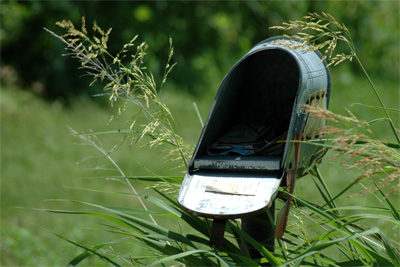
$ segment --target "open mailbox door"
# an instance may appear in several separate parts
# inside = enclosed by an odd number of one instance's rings
[[[300,136],[301,140],[314,140],[321,143],[319,131],[325,124],[324,119],[314,118],[306,114],[302,104],[316,105],[327,109],[330,91],[330,74],[325,62],[318,51],[302,52],[277,43],[294,41],[283,37],[275,37],[260,43],[253,48],[231,68],[223,80],[219,88],[193,155],[179,193],[178,201],[185,210],[195,215],[216,219],[244,218],[258,214],[270,207],[282,182],[285,183],[284,174],[296,168],[304,168],[317,158],[321,147],[304,143],[295,163],[295,135]]]

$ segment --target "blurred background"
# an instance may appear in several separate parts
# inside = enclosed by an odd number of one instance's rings
[[[51,233],[56,233],[86,244],[95,244],[105,238],[95,231],[93,221],[75,216],[48,214],[31,208],[58,208],[62,206],[72,210],[78,204],[50,201],[52,199],[77,199],[116,206],[127,199],[103,194],[87,193],[75,188],[80,187],[124,191],[127,185],[94,177],[116,174],[108,163],[91,148],[73,144],[79,142],[69,134],[68,126],[80,132],[127,128],[126,122],[136,109],[130,106],[120,118],[110,122],[110,117],[116,113],[118,106],[110,107],[106,98],[92,96],[101,92],[101,84],[89,85],[91,81],[79,69],[79,63],[64,55],[64,44],[43,29],[46,28],[61,35],[65,32],[54,24],[64,19],[71,20],[78,28],[84,15],[89,29],[94,20],[104,29],[112,28],[109,44],[110,51],[116,53],[138,33],[140,42],[145,41],[149,44],[147,63],[159,83],[168,57],[169,38],[172,38],[175,51],[173,61],[178,63],[169,77],[163,97],[175,115],[177,122],[177,131],[191,144],[195,145],[201,130],[192,102],[196,102],[204,121],[221,80],[234,63],[258,42],[283,33],[268,28],[289,20],[300,20],[309,12],[327,12],[346,25],[351,33],[359,56],[378,88],[387,107],[399,108],[400,5],[397,1],[172,1],[0,1],[1,89],[1,266],[26,265],[64,265],[81,251]],[[344,108],[350,108],[360,119],[368,120],[384,116],[380,111],[353,104],[357,102],[378,107],[377,99],[357,64],[346,62],[332,69],[332,94],[330,110],[346,115]],[[137,145],[125,144],[114,157],[129,175],[149,175],[144,166],[161,175],[177,174],[170,163],[164,164],[160,152],[144,150]],[[330,163],[324,163],[323,173],[349,181],[355,177],[344,170],[338,170]],[[393,140],[387,123],[377,123],[374,130],[380,139]],[[122,136],[106,136],[101,141],[105,148],[110,149],[121,140]],[[392,113],[396,126],[400,126],[399,113]],[[94,259],[85,264],[101,265],[100,261]],[[312,191],[305,185],[302,190],[306,192]]]

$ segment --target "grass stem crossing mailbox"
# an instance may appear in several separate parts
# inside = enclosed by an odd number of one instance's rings
[[[318,118],[312,118],[306,113],[302,104],[316,105],[327,109],[330,91],[330,74],[325,62],[318,51],[304,52],[300,49],[292,49],[282,44],[282,42],[297,42],[283,37],[276,37],[264,41],[255,46],[233,66],[224,78],[219,88],[191,160],[179,193],[178,200],[181,206],[190,213],[200,216],[216,219],[242,218],[258,214],[270,207],[285,174],[294,170],[303,168],[319,156],[320,147],[303,143],[301,152],[296,151],[295,140],[314,140],[318,142],[321,137],[317,131],[325,125],[325,120]]]

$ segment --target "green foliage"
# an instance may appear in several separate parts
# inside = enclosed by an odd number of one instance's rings
[[[268,261],[272,265],[362,265],[399,266],[399,211],[397,205],[398,196],[394,191],[388,198],[381,181],[394,185],[388,178],[398,170],[398,145],[377,141],[370,134],[367,139],[355,139],[353,135],[338,135],[346,141],[336,151],[360,151],[354,161],[342,162],[350,167],[365,157],[363,153],[391,152],[381,157],[384,167],[375,173],[372,180],[378,186],[368,183],[365,197],[374,198],[374,204],[360,205],[363,200],[359,195],[350,200],[346,197],[359,192],[360,180],[356,179],[349,184],[343,182],[344,178],[337,176],[339,161],[335,159],[328,170],[312,168],[311,175],[302,179],[308,189],[313,185],[312,203],[308,194],[296,194],[293,212],[284,238],[279,240],[273,253],[241,231],[238,222],[230,221],[223,248],[211,247],[209,241],[210,222],[186,213],[176,204],[174,194],[182,179],[180,173],[189,149],[177,134],[172,114],[177,110],[176,121],[187,128],[193,128],[193,118],[183,117],[188,112],[173,107],[189,100],[178,94],[170,95],[160,87],[171,67],[164,68],[167,57],[164,50],[169,41],[166,31],[174,38],[175,56],[179,64],[169,78],[180,88],[190,87],[193,92],[207,92],[216,86],[223,74],[253,44],[267,37],[265,28],[287,19],[296,19],[309,10],[317,10],[322,7],[348,26],[360,56],[371,73],[398,76],[398,45],[392,25],[398,25],[398,2],[344,2],[339,5],[335,2],[238,2],[220,3],[122,2],[23,2],[1,2],[2,63],[14,66],[26,84],[39,80],[45,85],[47,96],[65,96],[75,87],[76,93],[87,90],[74,78],[79,76],[75,66],[67,66],[59,55],[63,49],[60,42],[42,30],[43,25],[50,29],[55,21],[67,16],[76,23],[84,12],[89,17],[93,12],[101,25],[112,25],[113,43],[107,42],[108,32],[95,25],[94,30],[97,40],[81,28],[69,33],[87,39],[84,45],[93,49],[81,54],[87,68],[92,60],[100,60],[103,68],[97,69],[92,78],[106,80],[105,70],[112,74],[124,74],[124,80],[109,79],[106,93],[112,101],[121,100],[127,104],[114,104],[122,111],[117,115],[129,121],[126,129],[117,128],[111,123],[106,130],[96,128],[94,133],[76,134],[84,145],[93,148],[97,156],[91,168],[101,172],[97,179],[80,180],[86,191],[64,189],[58,178],[63,175],[68,178],[80,176],[81,169],[71,166],[71,157],[80,159],[93,154],[93,150],[78,153],[69,146],[73,141],[65,138],[64,125],[78,122],[79,128],[90,128],[95,119],[100,125],[111,115],[84,102],[76,112],[67,117],[57,101],[51,107],[18,91],[2,92],[2,221],[9,220],[2,228],[2,265],[64,264],[68,258],[71,264],[153,265],[182,263],[188,265],[236,265],[257,266]],[[73,215],[59,219],[49,226],[63,239],[75,246],[75,250],[40,236],[40,231],[28,232],[18,226],[27,227],[11,206],[32,206],[43,193],[48,198],[71,198],[79,201],[46,202],[44,210],[60,216]],[[149,172],[141,166],[134,169],[132,157],[151,163],[151,173],[169,173],[155,157],[164,146],[163,155],[173,151],[173,160],[178,159],[178,169],[170,171],[173,176],[146,176]],[[138,49],[131,50],[137,61],[119,54],[119,44],[128,42],[139,30],[152,46],[152,50],[140,42]],[[246,250],[239,247],[243,239],[251,243],[264,257],[260,260],[251,259]],[[126,151],[126,145],[135,146],[138,141],[151,144],[151,153]],[[354,87],[334,88],[338,91],[356,91],[367,94],[364,83],[358,80],[349,83]],[[395,83],[383,87],[392,102],[399,84]],[[92,231],[85,226],[89,217],[105,223]],[[46,225],[46,219],[34,217],[33,213],[25,210],[22,217]],[[125,136],[122,143],[110,150],[110,136]],[[335,78],[348,85],[348,72]],[[351,180],[358,176],[353,169],[345,172]],[[148,209],[137,208],[136,198],[140,199]],[[381,132],[386,128],[378,120],[370,125],[377,124]],[[364,131],[360,128],[347,132],[365,138],[354,130]],[[191,131],[185,136],[186,140],[199,131]],[[132,110],[132,102],[144,108]],[[56,254],[56,248],[62,247],[63,255]],[[166,110],[165,99],[173,103]],[[132,193],[130,185],[134,187],[140,194]],[[367,109],[375,118],[376,110]],[[71,182],[65,178],[63,184],[69,186]],[[154,189],[145,191],[143,184]],[[354,92],[338,94],[347,97]],[[25,57],[18,57],[23,48]],[[93,192],[92,187],[104,189]],[[136,48],[130,43],[125,48]],[[117,147],[122,156],[116,156]],[[282,190],[281,197],[288,194]]]
[[[88,98],[74,99],[69,108],[63,108],[62,103],[56,102],[50,103],[39,98],[34,93],[15,87],[2,87],[0,91],[1,121],[1,203],[1,216],[0,266],[63,266],[83,250],[59,239],[53,232],[83,245],[103,244],[117,237],[110,233],[100,233],[97,228],[101,227],[93,217],[81,216],[67,216],[59,214],[44,214],[30,208],[46,208],[79,210],[79,203],[49,202],[48,199],[77,199],[106,206],[120,206],[124,202],[128,208],[136,207],[139,209],[140,204],[137,200],[118,195],[83,192],[75,188],[85,188],[104,189],[122,192],[129,190],[121,176],[98,150],[87,146],[69,132],[68,125],[79,131],[111,131],[126,126],[125,122],[137,110],[131,107],[126,107],[127,112],[107,124],[111,116],[116,113],[121,106],[115,105],[113,109],[101,107]],[[173,162],[164,163],[162,148],[140,149],[141,144],[131,144],[122,146],[112,156],[138,191],[150,193],[146,188],[152,182],[147,180],[139,181],[134,176],[146,177],[157,174],[180,176],[180,172],[172,169],[177,165]],[[193,144],[201,127],[192,106],[193,99],[186,95],[165,91],[164,97],[167,104],[176,115],[176,122],[189,128],[178,129],[187,142]],[[136,255],[144,254],[145,249],[127,240],[111,246],[120,254],[129,253]],[[98,135],[102,146],[109,152],[120,140],[125,135],[115,130],[115,134]],[[80,265],[85,266],[109,266],[97,257],[89,257]],[[198,105],[201,111],[205,115],[208,103],[203,102]],[[172,229],[177,225],[168,221],[161,224]],[[151,174],[142,166],[151,167]]]
[[[92,20],[96,19],[100,26],[108,25],[113,28],[109,49],[113,53],[119,51],[119,45],[126,43],[137,33],[153,47],[147,58],[148,65],[155,77],[162,77],[166,58],[164,51],[171,36],[174,41],[176,62],[180,62],[170,77],[169,84],[197,96],[203,96],[216,91],[220,79],[241,55],[255,44],[275,34],[266,28],[270,25],[279,25],[282,21],[295,20],[308,12],[324,10],[346,24],[352,34],[358,52],[364,62],[366,69],[380,77],[398,78],[398,32],[399,18],[398,13],[399,3],[395,1],[344,1],[339,4],[335,1],[232,1],[226,2],[210,1],[206,2],[188,1],[101,1],[19,1],[0,1],[2,69],[6,64],[16,70],[21,87],[33,89],[47,99],[67,99],[72,96],[83,94],[93,95],[101,92],[101,88],[95,86],[89,87],[90,79],[82,76],[77,69],[79,65],[64,57],[59,57],[64,51],[63,45],[43,31],[43,27],[52,29],[55,22],[67,18],[77,24],[83,15]],[[359,69],[353,68],[352,72],[359,73]],[[19,56],[23,50],[25,56]]]
[[[170,62],[173,53],[172,42],[170,42],[170,53],[162,79],[161,85],[157,87],[154,77],[144,64],[147,46],[143,43],[137,46],[127,64],[122,61],[122,54],[128,52],[127,48],[132,47],[136,37],[130,42],[115,56],[108,52],[107,43],[109,31],[103,31],[94,23],[93,29],[98,36],[89,39],[84,20],[82,28],[78,31],[71,21],[65,21],[59,24],[67,30],[67,34],[62,37],[50,32],[65,43],[73,56],[77,58],[95,81],[99,80],[107,83],[104,88],[112,104],[118,100],[124,101],[124,107],[131,102],[140,108],[134,119],[142,113],[147,123],[139,126],[131,122],[129,129],[86,134],[74,133],[85,143],[93,147],[111,162],[121,175],[112,178],[125,181],[134,193],[97,190],[101,194],[109,194],[138,198],[142,204],[143,210],[123,206],[113,207],[82,201],[71,201],[84,206],[90,210],[68,210],[44,209],[52,213],[84,216],[98,218],[107,222],[103,227],[104,231],[123,237],[109,242],[88,246],[60,237],[85,250],[70,261],[70,265],[75,265],[93,255],[113,265],[170,265],[179,264],[198,266],[232,266],[236,265],[255,266],[265,263],[275,266],[300,265],[334,266],[341,265],[387,266],[400,264],[398,241],[378,227],[369,227],[364,225],[366,220],[378,220],[388,224],[394,229],[400,229],[399,213],[382,189],[398,177],[398,144],[387,144],[350,132],[355,128],[363,127],[368,124],[353,117],[339,116],[329,112],[324,113],[320,110],[309,110],[317,115],[358,126],[348,129],[330,128],[331,133],[340,135],[325,147],[332,148],[332,152],[341,151],[353,157],[361,157],[353,166],[361,166],[373,172],[366,176],[383,175],[384,183],[371,190],[382,195],[379,206],[366,207],[358,205],[350,206],[338,205],[339,200],[348,196],[351,188],[359,183],[362,179],[356,179],[347,187],[338,193],[332,193],[317,167],[313,166],[310,173],[321,198],[325,201],[318,203],[294,195],[295,222],[291,221],[284,237],[279,239],[274,252],[269,251],[264,244],[258,242],[241,230],[239,221],[229,221],[226,235],[222,246],[216,247],[209,243],[211,221],[186,213],[178,204],[171,189],[178,187],[183,179],[179,176],[169,177],[154,176],[150,177],[127,177],[112,156],[100,145],[97,135],[112,133],[123,133],[140,142],[145,137],[150,137],[148,144],[152,147],[163,145],[179,155],[180,161],[186,164],[186,154],[189,149],[178,136],[172,126],[173,119],[172,114],[161,98],[162,86],[173,66]],[[130,254],[123,255],[105,247],[132,239],[149,249],[148,253],[138,256]],[[166,184],[171,195],[164,193],[156,186],[152,187],[157,196],[138,194],[133,185],[133,181],[144,181],[148,184],[149,180]],[[243,242],[249,242],[261,255],[262,259],[251,259],[247,249],[242,247]],[[178,231],[157,224],[159,218],[171,220],[180,227]],[[284,199],[290,194],[281,188],[279,196]],[[335,44],[326,43],[330,56]],[[345,214],[345,210],[357,210],[362,212]],[[345,25],[334,23],[346,31]],[[335,20],[329,14],[323,17]],[[148,208],[151,204],[155,208]]]
[[[260,260],[251,259],[247,253],[239,248],[236,238],[240,237],[252,244],[264,257],[261,262],[268,262],[273,266],[299,265],[300,264],[324,266],[337,265],[356,265],[371,266],[375,264],[382,266],[399,265],[399,253],[396,247],[398,243],[377,228],[364,228],[361,222],[366,218],[387,221],[398,230],[400,226],[400,221],[390,214],[397,211],[389,202],[381,207],[367,207],[357,206],[328,209],[296,197],[297,207],[303,213],[302,220],[311,220],[312,224],[304,231],[299,233],[293,226],[288,229],[287,234],[280,242],[285,242],[286,246],[276,247],[276,252],[272,253],[241,230],[235,221],[228,224],[227,234],[222,247],[214,247],[209,244],[210,221],[185,213],[174,199],[159,192],[160,196],[155,198],[144,195],[133,195],[140,197],[146,202],[154,203],[162,210],[158,213],[152,213],[156,218],[165,217],[171,218],[182,227],[194,229],[188,233],[173,231],[143,219],[137,216],[138,210],[126,208],[111,208],[91,203],[80,202],[83,206],[94,207],[99,211],[93,212],[62,210],[46,210],[50,212],[95,217],[108,221],[112,225],[105,225],[104,231],[132,238],[147,245],[151,251],[151,255],[125,256],[117,254],[111,255],[107,249],[101,244],[89,247],[74,243],[86,251],[82,254],[77,255],[70,263],[78,263],[91,255],[95,255],[115,265],[129,264],[138,265],[150,264],[156,266],[163,263],[170,265],[180,263],[196,266],[230,266],[235,265],[256,266],[260,264]],[[343,209],[365,210],[367,213],[348,215],[338,215]],[[334,246],[340,253],[339,257],[329,257],[323,252]],[[320,190],[326,199],[330,197]],[[99,192],[104,194],[108,193],[119,194],[115,192]],[[113,242],[122,242],[126,239],[121,239]],[[127,197],[131,195],[124,193]]]
[[[66,125],[70,124],[83,129],[94,128],[108,119],[111,114],[106,110],[102,110],[87,99],[78,101],[68,110],[62,109],[62,104],[55,102],[50,104],[36,97],[33,93],[15,88],[7,88],[1,87],[1,239],[0,248],[1,252],[0,265],[5,266],[51,266],[62,265],[69,260],[68,254],[76,254],[80,250],[72,247],[61,246],[59,240],[52,238],[52,234],[42,228],[52,229],[59,234],[66,235],[80,242],[88,238],[101,242],[96,233],[88,233],[75,227],[78,223],[81,227],[87,224],[87,220],[75,218],[60,218],[56,216],[44,217],[36,212],[25,208],[49,207],[48,203],[44,202],[45,199],[64,198],[81,198],[82,194],[66,188],[73,185],[94,187],[100,183],[86,179],[85,181],[79,180],[86,167],[76,164],[92,154],[87,148],[71,145],[75,142],[75,138],[69,135]],[[97,265],[102,263],[93,258],[87,261],[87,265]],[[110,198],[99,197],[97,201],[113,202]],[[96,118],[90,117],[92,113],[96,113]]]
[[[109,192],[129,192],[130,188],[124,183],[125,178],[118,174],[99,151],[83,145],[77,138],[69,135],[66,124],[82,132],[91,129],[96,132],[104,131],[113,133],[96,134],[102,145],[109,152],[124,134],[118,131],[136,110],[128,106],[127,111],[108,125],[104,125],[113,113],[118,111],[118,104],[111,110],[103,109],[84,99],[77,101],[68,109],[63,109],[59,103],[50,104],[39,99],[32,93],[14,88],[1,88],[2,127],[1,132],[2,143],[1,194],[1,266],[33,265],[48,266],[65,265],[86,250],[53,236],[52,232],[93,250],[102,245],[100,252],[126,257],[143,255],[141,262],[152,256],[147,246],[130,237],[124,238],[118,234],[110,233],[104,223],[120,227],[110,221],[90,216],[69,215],[57,213],[48,214],[14,207],[24,207],[98,213],[102,213],[101,209],[93,210],[87,205],[69,201],[42,201],[46,199],[75,199],[82,202],[93,203],[147,219],[150,212],[146,213],[132,195],[113,194]],[[317,176],[307,176],[298,181],[296,196],[310,200],[322,206],[329,211],[337,206],[337,212],[352,219],[358,216],[365,230],[376,226],[391,240],[399,240],[398,230],[391,221],[399,220],[398,195],[394,194],[385,200],[378,190],[375,195],[369,193],[349,199],[347,195],[353,195],[364,189],[358,184],[348,182],[361,174],[356,168],[345,170],[349,163],[339,167],[344,158],[331,159],[335,154],[328,153],[319,168],[323,183]],[[159,194],[145,189],[143,185],[153,186],[156,180],[179,183],[182,176],[180,172],[172,169],[176,164],[164,164],[158,149],[140,149],[138,144],[119,146],[118,152],[110,153],[139,193],[159,198],[161,202],[167,202]],[[163,96],[178,124],[182,126],[179,130],[185,141],[194,145],[201,128],[192,106],[193,98],[165,90]],[[303,214],[303,207],[292,208],[288,230],[302,237],[301,232],[308,232],[301,244],[307,246],[314,235],[315,223]],[[170,230],[183,234],[193,234],[192,227],[182,222],[181,226],[164,212],[145,200],[158,224]],[[81,266],[110,266],[89,252],[90,256],[79,262]],[[375,136],[391,136],[385,121],[377,121],[369,126],[377,125]],[[337,251],[332,246],[321,252],[332,258],[340,257]],[[198,102],[201,114],[206,115],[210,100]],[[364,89],[362,80],[357,79],[350,85],[355,91]],[[366,110],[376,115],[377,110],[354,105],[351,110],[359,108],[364,118]],[[337,97],[338,101],[331,103],[331,108],[337,108],[341,92],[335,92],[332,97]],[[341,81],[340,76],[336,76],[335,85],[346,87]],[[318,188],[330,199],[335,201],[324,200]],[[144,169],[143,165],[156,173],[156,177]],[[374,190],[374,186],[365,181],[365,185]],[[101,193],[94,190],[88,192],[88,188],[100,189]],[[341,129],[351,125],[342,123]],[[387,82],[386,87],[396,86]],[[356,100],[357,95],[348,96]],[[149,140],[144,136],[143,143]],[[86,188],[78,191],[76,187]],[[284,257],[280,253],[275,257]],[[387,194],[389,188],[382,193]]]

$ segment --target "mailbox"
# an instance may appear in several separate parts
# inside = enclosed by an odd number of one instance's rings
[[[312,117],[306,113],[302,104],[309,104],[327,108],[330,94],[330,73],[319,51],[304,52],[306,49],[292,49],[282,44],[297,41],[284,37],[273,37],[256,45],[230,69],[220,85],[191,160],[177,199],[183,209],[195,215],[221,220],[254,216],[269,208],[276,196],[278,187],[287,181],[283,178],[285,173],[304,168],[317,158],[321,152],[321,147],[303,142],[301,151],[296,151],[296,143],[292,140],[313,140],[313,142],[322,142],[319,130],[326,124],[322,118]]]

